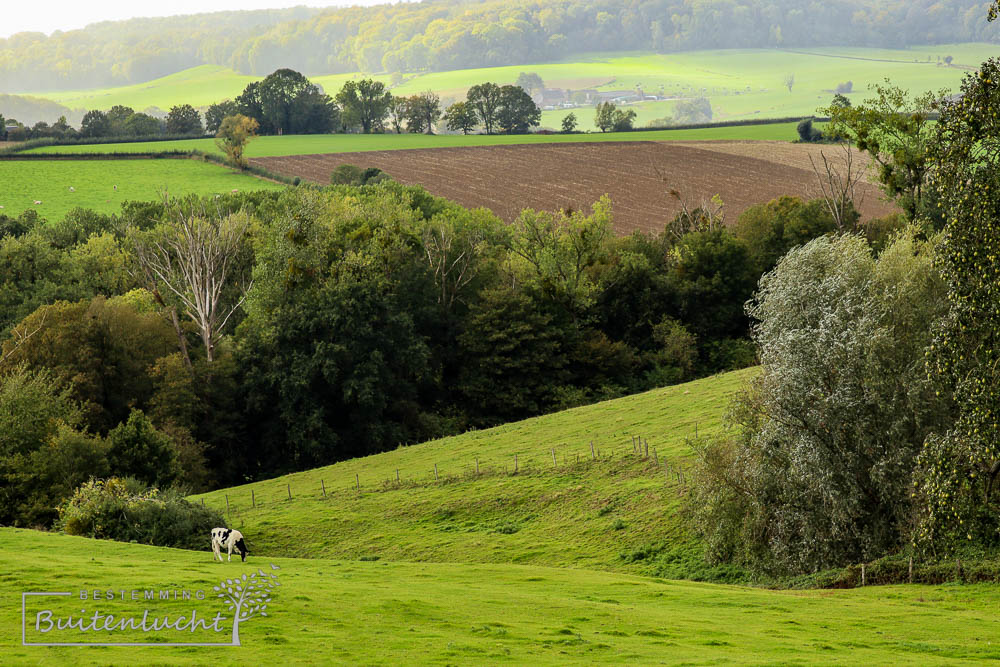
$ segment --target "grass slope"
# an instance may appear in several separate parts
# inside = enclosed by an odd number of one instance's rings
[[[468,87],[486,81],[513,83],[520,72],[537,72],[549,86],[567,89],[631,90],[640,85],[645,94],[684,98],[703,95],[711,98],[716,120],[808,115],[829,102],[836,84],[849,80],[854,83],[853,100],[866,96],[868,86],[888,77],[896,84],[917,92],[944,87],[956,88],[963,72],[996,53],[995,45],[970,43],[913,47],[907,49],[817,48],[804,52],[772,49],[714,50],[664,54],[637,52],[597,53],[570,61],[425,73],[411,76],[392,89],[396,95],[409,95],[428,90],[436,91],[446,103],[463,97]],[[238,95],[249,82],[261,78],[240,74],[218,66],[204,65],[145,83],[102,90],[50,92],[37,94],[74,108],[107,108],[120,103],[141,110],[153,105],[164,110],[181,103],[203,106]],[[669,114],[675,102],[649,101],[635,106],[639,126]],[[327,93],[336,93],[347,79],[371,75],[353,74],[311,76]],[[576,110],[581,129],[593,129],[593,107]],[[543,126],[557,128],[566,111],[544,111]],[[937,61],[950,54],[954,59],[953,67],[937,67]],[[795,84],[790,92],[783,84],[786,73],[795,75]],[[388,75],[375,75],[377,79],[388,82]]]
[[[796,123],[781,123],[689,129],[611,133],[500,135],[350,134],[269,136],[255,138],[247,145],[246,154],[249,158],[348,152],[355,152],[448,147],[608,141],[774,140],[789,141],[797,138]],[[121,154],[197,150],[220,153],[213,139],[191,139],[172,141],[47,146],[31,149],[28,153],[67,155],[86,153],[117,153]]]
[[[5,665],[255,664],[309,665],[486,664],[961,664],[1000,659],[1000,646],[994,647],[1000,590],[992,585],[877,587],[839,591],[774,591],[652,579],[610,573],[508,565],[427,564],[289,559],[251,556],[249,562],[212,563],[210,554],[92,540],[2,527],[0,534],[0,652]],[[191,635],[163,631],[149,635],[57,630],[45,635],[34,632],[35,613],[48,608],[58,615],[99,612],[124,617],[150,615],[229,612],[213,597],[197,602],[79,601],[79,590],[123,591],[172,588],[213,594],[212,587],[225,578],[258,571],[275,572],[281,584],[268,607],[268,614],[241,623],[241,647],[27,647],[21,645],[21,592],[67,591],[70,598],[28,598],[27,641],[220,641],[229,633]]]
[[[726,578],[739,573],[708,569],[678,513],[683,484],[676,475],[691,454],[686,438],[718,429],[730,396],[754,370],[745,370],[413,446],[292,475],[193,497],[225,512],[228,500],[230,524],[244,529],[252,548],[259,553],[302,557],[375,558],[405,561],[512,563],[613,570],[678,577]],[[649,459],[633,454],[631,443],[634,435],[649,441]],[[601,457],[591,460],[590,442]]]
[[[118,211],[122,202],[133,200],[153,200],[166,193],[174,197],[194,193],[202,195],[228,192],[234,189],[247,190],[281,188],[285,186],[236,172],[216,164],[186,159],[130,160],[0,160],[0,214],[19,215],[24,209],[33,208],[47,220],[60,220],[73,207],[84,207],[106,214]]]

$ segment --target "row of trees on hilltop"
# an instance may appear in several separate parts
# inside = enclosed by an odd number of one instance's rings
[[[552,3],[486,1],[473,3],[440,1],[320,10],[304,8],[258,12],[231,12],[97,24],[84,29],[52,34],[24,33],[0,41],[0,90],[61,90],[138,83],[200,64],[224,65],[243,73],[262,75],[280,68],[323,73],[442,70],[548,61],[590,51],[626,50],[671,51],[722,48],[789,48],[828,45],[893,47],[997,39],[981,22],[982,1],[837,0],[805,6],[798,0],[562,0]]]

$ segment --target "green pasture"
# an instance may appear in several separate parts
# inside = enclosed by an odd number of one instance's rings
[[[188,159],[61,160],[0,160],[0,212],[14,217],[27,209],[35,209],[46,220],[59,220],[74,207],[88,208],[106,214],[118,211],[123,202],[133,200],[153,200],[165,195],[180,196],[192,193],[203,195],[229,192],[233,190],[274,189],[285,186],[240,173],[217,164]]]
[[[608,133],[501,135],[349,134],[266,136],[253,139],[247,146],[246,154],[249,158],[330,153],[398,150],[403,149],[530,144],[543,143],[568,143],[606,141],[683,141],[706,140],[765,140],[790,141],[797,138],[796,122],[768,124],[669,130]],[[171,141],[49,146],[31,149],[27,153],[62,155],[104,153],[114,154],[196,150],[219,153],[213,139],[191,139]]]
[[[527,566],[280,558],[251,554],[247,562],[211,562],[209,550],[194,552],[85,539],[3,527],[0,531],[0,653],[4,665],[265,664],[299,665],[500,664],[644,664],[972,664],[1000,658],[997,640],[1000,588],[991,585],[895,586],[833,591],[778,591],[656,579],[587,570]],[[25,598],[25,637],[28,642],[218,641],[231,639],[230,613],[211,588],[230,578],[273,573],[278,583],[264,616],[255,616],[240,623],[241,647],[39,647],[22,645],[22,592],[70,592],[70,598]],[[188,635],[170,629],[152,633],[58,630],[43,634],[35,630],[36,615],[47,609],[58,615],[140,617],[146,608],[152,617],[221,613],[220,633]],[[131,590],[205,591],[204,601],[132,602]],[[80,590],[112,591],[115,600],[79,600]]]
[[[682,476],[692,454],[687,438],[715,431],[732,395],[754,371],[748,369],[453,437],[255,483],[196,496],[191,499],[228,512],[230,524],[245,529],[259,553],[297,557],[374,558],[397,561],[512,563],[625,571],[633,573],[725,579],[739,574],[707,567],[680,517],[680,497],[688,478]],[[648,446],[649,455],[634,453],[632,441],[640,436]]]
[[[771,49],[713,50],[663,54],[627,52],[599,53],[570,61],[411,74],[392,90],[396,95],[408,95],[428,90],[438,93],[446,104],[464,97],[467,87],[486,81],[513,83],[520,72],[537,72],[550,88],[632,91],[639,85],[645,94],[678,98],[706,96],[712,101],[715,121],[809,115],[829,103],[837,84],[851,80],[854,85],[850,98],[858,101],[868,94],[868,86],[889,77],[895,84],[916,92],[945,87],[956,89],[964,73],[999,52],[995,45],[973,43],[914,47],[905,49],[817,48],[800,51]],[[36,93],[73,108],[107,108],[120,103],[140,110],[153,106],[165,110],[183,102],[201,107],[238,95],[249,82],[260,79],[217,66],[203,65],[145,83],[109,89]],[[669,114],[675,101],[648,101],[634,105],[639,127]],[[371,76],[358,73],[327,75],[312,74],[311,79],[333,95],[347,79]],[[593,106],[575,109],[582,130],[593,129]],[[558,128],[562,117],[571,110],[544,111],[543,126]],[[952,67],[938,66],[938,57],[953,56]],[[784,85],[785,74],[794,74],[795,82],[790,92]],[[388,74],[371,75],[388,83]]]

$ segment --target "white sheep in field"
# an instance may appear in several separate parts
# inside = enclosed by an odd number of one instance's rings
[[[237,193],[239,189],[235,188],[230,192],[235,193]]]
[[[42,205],[42,201],[40,200],[34,200],[34,205]]]
[[[72,186],[69,187],[69,192],[75,192],[75,188]]]

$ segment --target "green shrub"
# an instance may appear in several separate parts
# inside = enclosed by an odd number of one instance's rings
[[[189,549],[200,549],[206,547],[211,528],[225,525],[221,512],[187,502],[176,492],[148,487],[137,480],[113,477],[106,480],[92,480],[83,484],[59,508],[59,518],[56,527],[72,535]]]

